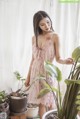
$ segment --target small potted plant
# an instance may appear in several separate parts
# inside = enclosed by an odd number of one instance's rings
[[[18,80],[22,82],[22,84],[21,89],[20,87],[17,91],[13,92],[13,90],[10,94],[10,99],[9,97],[10,103],[10,110],[13,114],[16,113],[21,113],[25,112],[26,113],[28,118],[32,118],[37,116],[38,115],[38,111],[39,109],[38,105],[32,104],[28,104],[27,100],[28,96],[28,92],[27,92],[34,83],[34,82],[28,87],[24,89],[23,89],[25,81],[25,78],[22,77],[18,71],[17,71],[13,73],[15,74],[15,75]]]
[[[39,76],[38,78],[39,80],[43,80],[45,81],[44,85],[44,89],[41,90],[38,96],[38,98],[40,98],[45,95],[49,92],[52,91],[55,101],[56,107],[57,107],[56,110],[52,110],[48,112],[43,115],[43,119],[78,119],[78,114],[77,116],[79,109],[80,111],[80,47],[77,48],[73,51],[72,56],[74,60],[74,64],[72,66],[70,73],[68,77],[69,78],[65,80],[66,86],[67,86],[66,89],[65,93],[63,98],[61,98],[61,95],[60,82],[62,79],[62,74],[59,68],[54,65],[51,63],[47,61],[47,63],[46,61],[44,65],[46,72],[46,74],[50,77],[52,77],[53,74],[56,78],[58,85],[58,87],[56,88],[53,87],[48,84],[48,82],[46,82],[46,76]]]
[[[26,111],[27,109],[27,96],[28,96],[24,90],[23,89],[25,78],[22,77],[18,71],[14,72],[14,73],[17,79],[18,80],[23,83],[22,84],[22,85],[17,91],[13,92],[14,91],[11,92],[9,97],[10,103],[10,111],[14,113],[21,113]]]
[[[34,118],[38,116],[39,106],[36,104],[28,104],[27,107],[27,117],[30,118]]]
[[[8,96],[5,91],[0,91],[0,118],[2,118],[4,114],[4,118],[7,119],[9,116],[9,109]]]

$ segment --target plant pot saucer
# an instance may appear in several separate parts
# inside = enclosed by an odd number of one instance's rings
[[[40,119],[40,118],[39,114],[38,116],[30,118],[31,117],[27,117],[27,119]]]
[[[10,114],[15,116],[15,115],[19,116],[23,114],[26,114],[27,113],[27,109],[24,111],[19,113],[11,112],[10,113]]]

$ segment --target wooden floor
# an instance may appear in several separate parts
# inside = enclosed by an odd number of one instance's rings
[[[18,115],[20,114],[16,115],[10,115],[9,119],[40,119],[39,116],[38,116],[34,118],[28,118],[26,113],[24,114],[22,114]]]
[[[28,117],[24,115],[22,116],[12,116],[8,119],[41,119],[38,117],[32,118],[28,118]]]
[[[23,115],[19,115],[15,116],[17,115],[10,116],[10,118],[8,119],[41,119],[38,117],[32,118],[28,118],[26,114],[21,114]],[[78,118],[80,119],[80,117]],[[80,113],[79,114],[80,116]]]
[[[23,115],[18,116],[20,115],[17,116],[15,114],[14,116],[10,116],[10,119],[27,119],[27,115],[23,114]]]

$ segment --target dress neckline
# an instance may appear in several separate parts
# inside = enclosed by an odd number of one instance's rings
[[[46,42],[41,46],[36,47],[40,50],[42,50],[46,48],[47,46],[48,44],[49,46],[49,42],[52,42],[52,39],[46,39]]]

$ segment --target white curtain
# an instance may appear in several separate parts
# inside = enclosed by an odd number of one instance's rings
[[[49,14],[51,18],[53,23],[53,27],[56,33],[58,33],[58,34],[60,38],[60,49],[61,57],[64,58],[71,57],[71,54],[74,48],[80,45],[80,33],[79,35],[80,27],[80,3],[61,3],[57,0],[14,0],[0,0],[0,90],[8,90],[9,92],[10,88],[13,88],[14,90],[17,88],[18,82],[17,82],[13,72],[15,71],[19,71],[19,72],[24,78],[25,76],[26,78],[29,67],[31,59],[32,53],[32,46],[31,42],[33,33],[33,14],[39,10],[45,10]],[[70,66],[62,65],[58,64],[54,61],[61,69],[63,74],[63,78],[67,77],[67,75],[70,70]]]

